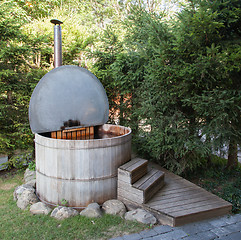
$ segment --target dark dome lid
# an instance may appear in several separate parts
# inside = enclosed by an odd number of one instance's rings
[[[105,90],[100,82],[92,73],[85,69],[77,66],[67,65],[69,66],[61,66],[50,71],[39,81],[32,94],[29,106],[29,116],[30,126],[33,133],[38,133],[55,131],[63,129],[67,127],[83,127],[101,125],[105,124],[108,120],[109,108],[108,99]]]

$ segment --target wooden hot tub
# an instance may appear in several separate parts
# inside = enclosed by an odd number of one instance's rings
[[[86,207],[89,203],[94,202],[101,204],[106,200],[116,198],[117,194],[117,171],[118,167],[131,159],[131,129],[126,127],[107,124],[95,127],[95,139],[80,140],[56,139],[45,135],[47,134],[35,134],[36,168],[36,191],[40,200],[54,206],[58,205],[67,200],[68,206],[76,208],[81,210]]]

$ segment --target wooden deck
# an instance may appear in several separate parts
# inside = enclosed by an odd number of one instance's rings
[[[150,164],[150,168],[155,168],[165,172],[165,186],[160,190],[145,204],[139,205],[141,207],[146,209],[153,213],[158,219],[161,224],[166,224],[172,226],[179,226],[188,223],[202,220],[219,216],[230,213],[232,205],[224,200],[194,184],[164,169],[159,166],[154,164]],[[126,203],[128,208],[132,209],[138,207],[136,203],[122,199]]]

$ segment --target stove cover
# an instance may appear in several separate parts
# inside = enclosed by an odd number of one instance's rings
[[[108,99],[105,90],[100,82],[92,73],[85,69],[77,66],[68,65],[66,66],[61,66],[50,71],[39,81],[32,94],[29,106],[29,116],[30,126],[33,133],[38,133],[49,132],[74,127],[83,127],[101,125],[105,124],[108,120],[109,108]]]

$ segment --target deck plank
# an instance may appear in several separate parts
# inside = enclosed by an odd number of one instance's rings
[[[200,191],[196,189],[192,187],[193,188],[188,188],[180,192],[174,193],[165,194],[161,195],[160,192],[157,193],[154,198],[153,198],[147,203],[149,204],[150,202],[150,204],[155,201],[159,201],[162,202],[160,201],[165,200],[167,199],[172,202],[173,201],[175,201],[175,198],[178,197],[184,196],[191,195],[194,193],[198,193]]]
[[[220,199],[216,199],[209,197],[207,197],[207,198],[201,201],[193,202],[189,204],[185,204],[169,208],[165,209],[162,209],[162,211],[168,214],[175,215],[175,217],[177,212],[182,212],[182,215],[184,211],[190,211],[191,208],[194,211],[196,211],[196,208],[203,209],[205,209],[206,211],[207,206],[212,205],[213,205],[217,206],[222,205],[219,200]],[[159,207],[158,210],[160,210]]]
[[[206,201],[205,205],[198,206],[187,209],[180,209],[179,211],[171,212],[170,214],[174,217],[179,217],[189,215],[194,213],[201,212],[209,210],[213,210],[221,208],[226,206],[226,204],[225,203],[221,203],[217,201],[213,202],[209,202],[208,205]]]
[[[182,215],[178,217],[173,218],[174,224],[173,226],[178,226],[182,225],[195,221],[199,221],[204,220],[210,218],[218,217],[229,213],[231,211],[231,207],[230,206],[226,206],[224,207],[216,207],[218,208],[213,207],[210,209],[199,211],[194,213],[190,213],[187,215]]]
[[[134,158],[136,159],[133,159],[130,161],[121,166],[120,165],[120,169],[125,170],[140,160],[138,158]]]
[[[138,189],[147,182],[148,182],[149,179],[158,172],[158,170],[152,169],[151,171],[147,172],[147,174],[136,182],[136,183],[133,184],[133,188],[134,187]]]
[[[183,196],[184,195],[177,197],[176,196],[175,201],[170,202],[169,198],[162,200],[160,200],[156,199],[156,195],[155,198],[155,199],[148,202],[148,205],[153,207],[167,204],[178,204],[178,202],[182,202],[188,199],[190,199],[190,196],[189,195]],[[203,194],[199,192],[192,194],[192,198],[198,198],[203,196]]]
[[[177,200],[174,202],[167,201],[165,202],[159,202],[159,204],[153,205],[151,206],[154,208],[159,210],[168,211],[169,209],[172,210],[177,207],[180,206],[190,205],[195,203],[205,201],[209,199],[218,199],[218,197],[208,196],[203,196],[203,194],[198,194],[200,195],[196,195],[196,197],[192,198],[188,197],[188,196],[184,199],[183,197],[178,200]]]
[[[167,195],[179,193],[188,191],[192,189],[196,189],[195,186],[182,186],[180,184],[178,188],[170,189],[168,189],[164,188],[162,192],[161,196],[165,196]]]
[[[126,167],[126,171],[132,172],[139,168],[140,168],[144,165],[146,165],[147,168],[148,161],[147,160],[139,159],[138,160],[138,161],[134,163],[130,166],[127,168]]]
[[[165,181],[166,185],[162,189],[157,192],[153,198],[144,205],[147,209],[156,213],[160,222],[168,216],[168,218],[172,218],[173,226],[181,225],[193,221],[195,216],[195,221],[201,220],[215,216],[219,216],[225,214],[227,214],[231,211],[232,205],[224,200],[196,185],[181,177],[174,174],[159,166],[151,163],[149,167],[163,171],[165,174]]]

